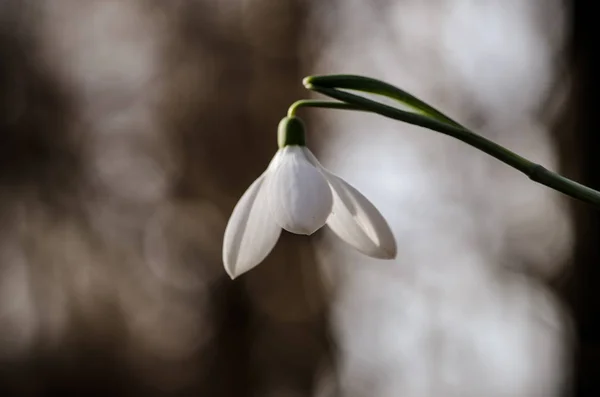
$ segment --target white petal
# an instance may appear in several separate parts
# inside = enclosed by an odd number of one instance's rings
[[[340,238],[361,252],[369,256],[382,259],[392,259],[396,257],[397,251],[396,241],[388,224],[384,218],[371,202],[356,189],[340,178],[322,169],[333,191],[334,202],[331,216],[326,223]]]
[[[310,235],[323,226],[331,212],[333,201],[331,190],[322,173],[307,160],[302,147],[298,146],[287,146],[279,151],[280,155],[278,163],[270,172],[269,178],[268,195],[272,212],[276,222],[284,229],[292,233]]]
[[[281,233],[281,229],[275,222],[269,210],[268,205],[266,184],[269,174],[269,170],[254,181],[242,196],[236,205],[229,220],[225,231],[223,247],[223,261],[227,272],[232,279],[250,270],[264,260],[274,247]]]

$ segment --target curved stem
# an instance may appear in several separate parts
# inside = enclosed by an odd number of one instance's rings
[[[362,76],[352,75],[327,75],[325,76],[310,76],[303,79],[303,84],[307,89],[311,85],[327,88],[343,89],[354,90],[384,96],[397,101],[405,105],[419,113],[442,122],[463,128],[460,124],[436,109],[416,97],[401,89],[392,85],[376,79]]]
[[[564,177],[524,158],[513,152],[463,127],[447,124],[425,116],[397,109],[357,95],[331,88],[323,87],[308,83],[306,88],[333,98],[386,117],[434,130],[462,141],[488,154],[502,162],[520,171],[526,175],[533,181],[549,187],[562,193],[590,204],[600,207],[600,192]]]
[[[309,100],[298,100],[291,105],[288,109],[287,117],[294,117],[298,109],[306,107],[319,108],[341,109],[344,110],[367,111],[367,110],[355,105],[343,102],[331,101]]]

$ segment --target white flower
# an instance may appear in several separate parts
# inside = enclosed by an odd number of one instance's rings
[[[227,272],[232,279],[250,270],[264,260],[274,247],[283,229],[296,234],[310,235],[327,224],[331,230],[347,243],[366,255],[376,258],[387,259],[395,258],[397,250],[395,239],[388,224],[376,208],[359,192],[346,182],[324,169],[308,148],[302,145],[303,139],[297,144],[289,144],[284,140],[280,142],[280,148],[263,174],[250,185],[235,207],[225,230],[223,249],[223,261]]]

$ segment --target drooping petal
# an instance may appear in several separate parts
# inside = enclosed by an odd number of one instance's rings
[[[322,170],[333,191],[334,202],[332,212],[327,222],[328,226],[344,241],[366,255],[376,258],[385,259],[392,259],[396,257],[397,247],[395,238],[388,224],[384,218],[371,202],[357,190],[345,181],[322,168]]]
[[[308,161],[301,146],[287,146],[279,151],[280,155],[278,163],[270,172],[268,184],[270,207],[276,222],[284,229],[292,233],[310,235],[325,225],[333,204],[332,192],[322,173]]]
[[[270,212],[267,197],[266,183],[269,176],[269,170],[256,179],[242,196],[236,205],[228,222],[225,232],[223,246],[223,260],[226,271],[232,279],[250,270],[264,260],[274,247],[281,233],[281,228],[277,225]]]

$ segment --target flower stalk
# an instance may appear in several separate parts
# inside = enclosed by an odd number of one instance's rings
[[[306,88],[338,100],[345,104],[357,107],[362,111],[367,111],[400,121],[426,128],[455,138],[491,156],[513,168],[523,173],[531,180],[569,196],[589,204],[600,207],[600,192],[565,177],[525,158],[490,140],[469,130],[434,108],[402,90],[379,80],[359,76],[343,75],[313,76],[305,78],[303,82]],[[381,95],[399,102],[416,111],[412,112],[403,110],[345,91],[347,89]]]

